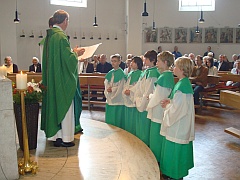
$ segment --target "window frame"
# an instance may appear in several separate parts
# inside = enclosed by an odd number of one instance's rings
[[[197,0],[179,0],[179,11],[202,11],[200,10],[205,11],[215,11],[215,0],[199,0],[201,1]]]
[[[69,6],[76,7],[85,7],[86,9],[87,5],[87,0],[50,0],[50,4],[53,5]]]

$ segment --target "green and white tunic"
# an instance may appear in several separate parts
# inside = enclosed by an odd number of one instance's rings
[[[113,69],[106,74],[104,83],[105,85],[105,89],[104,93],[106,97],[106,107],[105,122],[112,125],[122,128],[124,128],[124,103],[122,95],[122,92],[125,81],[125,76],[123,70],[120,68],[116,70]],[[112,92],[107,92],[107,90],[110,86],[112,88]]]
[[[194,167],[193,158],[193,146],[192,142],[195,136],[194,131],[195,115],[193,97],[193,92],[191,84],[188,78],[186,77],[178,81],[170,95],[170,102],[165,109],[163,121],[161,126],[160,135],[165,136],[163,139],[160,161],[161,166],[160,167],[162,173],[175,179],[178,179],[188,175],[188,170]]]
[[[146,109],[149,101],[148,98],[151,93],[153,93],[154,88],[154,84],[157,80],[160,74],[157,68],[156,67],[152,67],[143,71],[140,77],[136,87],[135,98],[134,96],[135,100],[136,106],[139,112],[139,113],[136,125],[136,136],[140,139],[147,145],[149,146],[150,124],[150,119],[147,118],[147,113]]]
[[[125,123],[125,130],[133,134],[134,135],[136,135],[136,121],[138,117],[138,113],[134,100],[134,96],[136,89],[136,84],[142,72],[141,70],[135,70],[137,71],[132,71],[128,74],[126,83],[124,85],[123,92],[122,91],[124,101],[125,109],[125,119],[124,117]],[[128,96],[123,93],[128,90],[130,91],[130,95]]]
[[[174,77],[172,72],[168,70],[169,71],[165,71],[161,74],[160,75],[158,79],[155,83],[155,88],[153,94],[149,94],[149,99],[150,99],[147,107],[147,111],[148,113],[147,118],[151,119],[150,134],[150,148],[154,154],[158,162],[160,162],[160,157],[162,145],[162,138],[163,138],[160,134],[161,125],[163,118],[164,113],[164,109],[162,108],[160,103],[163,99],[167,99],[169,96],[175,84],[174,81]]]

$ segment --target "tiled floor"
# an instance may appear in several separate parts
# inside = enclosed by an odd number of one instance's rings
[[[63,180],[74,179],[97,180],[113,180],[117,179],[126,180],[159,180],[159,171],[155,159],[150,151],[141,141],[130,134],[120,129],[111,127],[103,123],[97,121],[104,121],[104,109],[99,109],[103,111],[91,111],[83,110],[82,117],[82,125],[84,129],[84,135],[75,135],[75,140],[76,146],[71,148],[53,148],[51,143],[45,140],[44,134],[41,130],[39,133],[38,148],[31,151],[31,159],[38,162],[39,168],[37,175],[30,175],[21,176],[21,179],[58,179]],[[199,180],[240,180],[240,139],[225,133],[224,129],[231,126],[240,129],[240,111],[226,107],[222,108],[218,106],[205,108],[196,114],[196,137],[194,143],[194,156],[195,166],[184,179]],[[22,157],[22,153],[19,149],[18,157]]]

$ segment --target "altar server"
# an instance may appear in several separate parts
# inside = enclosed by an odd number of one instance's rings
[[[174,61],[174,56],[171,52],[167,51],[164,51],[157,55],[157,65],[158,69],[161,73],[158,79],[155,83],[155,88],[153,94],[149,94],[149,102],[147,108],[148,113],[147,117],[152,120],[151,121],[150,132],[150,148],[154,154],[158,162],[160,162],[160,158],[162,143],[162,138],[163,138],[160,134],[160,130],[163,117],[164,110],[161,106],[160,102],[164,99],[168,98],[174,86],[174,78],[173,74],[170,70],[169,68],[173,65]]]
[[[165,108],[163,121],[161,127],[160,134],[164,136],[162,144],[162,148],[160,160],[160,169],[165,179],[169,178],[177,179],[181,179],[188,175],[188,170],[194,167],[193,156],[193,142],[195,134],[194,133],[194,129],[195,115],[193,97],[193,91],[191,83],[188,78],[191,74],[193,69],[193,65],[190,59],[183,57],[179,57],[175,62],[174,73],[179,79],[171,93],[169,99],[165,99],[161,101],[162,108]]]
[[[128,74],[126,83],[125,83],[123,91],[123,95],[125,107],[125,119],[124,117],[125,125],[125,130],[133,134],[134,135],[136,135],[136,121],[138,117],[138,112],[136,108],[136,106],[134,102],[134,94],[136,90],[136,84],[142,72],[143,62],[141,58],[137,56],[136,56],[132,58],[130,65],[130,67],[132,71]]]
[[[105,122],[112,125],[122,128],[124,128],[124,120],[123,122],[124,116],[124,103],[122,95],[122,92],[125,81],[125,76],[123,71],[119,66],[121,62],[121,57],[117,54],[111,56],[111,62],[113,69],[109,71],[105,77],[105,81],[104,82],[105,86],[105,90],[104,93],[106,97],[106,107]]]
[[[149,69],[144,70],[141,75],[137,84],[135,95],[135,100],[136,106],[139,112],[139,113],[136,124],[136,136],[142,140],[145,144],[149,146],[150,124],[150,119],[147,118],[147,113],[146,108],[148,104],[148,100],[149,94],[153,93],[154,87],[154,83],[158,78],[160,74],[156,66],[157,56],[157,52],[153,50],[149,51],[148,51],[144,54],[144,58],[145,64],[148,68]]]

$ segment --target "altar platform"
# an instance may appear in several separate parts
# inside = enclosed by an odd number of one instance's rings
[[[85,118],[81,118],[82,129],[84,129],[83,134],[79,134],[75,135],[75,146],[70,148],[58,147],[53,146],[52,142],[46,140],[44,132],[39,129],[38,140],[38,145],[36,150],[30,150],[30,160],[38,162],[39,169],[36,175],[28,174],[20,177],[20,179],[59,180],[116,180],[144,180],[148,179],[155,180],[160,180],[160,175],[159,168],[156,159],[151,151],[143,142],[133,135],[123,130],[105,123]],[[18,157],[20,160],[22,156],[22,152],[19,148],[18,153]]]

